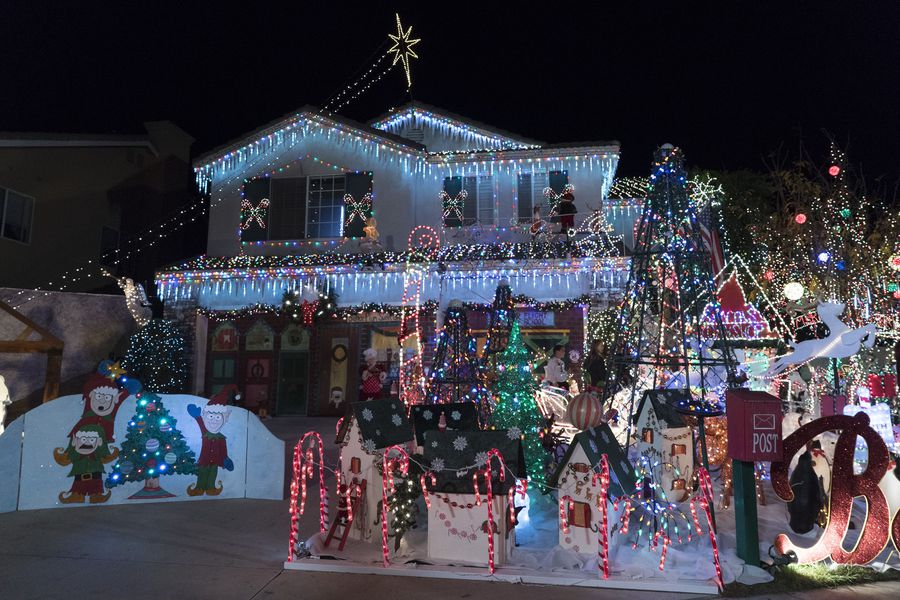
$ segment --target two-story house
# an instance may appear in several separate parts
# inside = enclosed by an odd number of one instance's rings
[[[544,143],[413,102],[365,124],[307,106],[195,160],[197,179],[211,192],[208,255],[157,272],[157,287],[171,317],[191,322],[195,330],[193,391],[210,393],[226,383],[238,382],[247,404],[283,414],[336,415],[358,397],[364,350],[375,348],[379,366],[388,373],[383,393],[391,393],[397,378],[399,307],[418,291],[427,367],[435,326],[450,301],[467,303],[471,329],[484,338],[487,308],[501,279],[510,282],[528,341],[538,351],[561,341],[581,353],[589,308],[607,305],[624,288],[628,267],[621,236],[629,239],[640,208],[629,201],[606,201],[619,158],[619,142]],[[287,289],[310,289],[337,293],[338,315],[307,327],[278,312]],[[571,236],[559,234],[560,224],[548,215],[568,185],[578,212]],[[534,208],[539,206],[546,228],[534,236]],[[377,242],[373,238],[369,216],[377,220]]]

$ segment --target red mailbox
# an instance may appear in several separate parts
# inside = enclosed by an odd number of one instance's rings
[[[728,452],[730,457],[736,460],[751,462],[762,461],[780,461],[782,457],[782,418],[781,401],[768,393],[743,389],[726,390],[726,410],[728,433]]]

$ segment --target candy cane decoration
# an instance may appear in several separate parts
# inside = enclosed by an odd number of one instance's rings
[[[384,450],[383,458],[382,481],[382,506],[381,510],[383,563],[386,568],[390,565],[388,546],[388,526],[387,524],[388,488],[393,496],[395,490],[393,478],[393,471],[398,468],[404,477],[408,474],[410,459],[405,449],[398,445],[393,445]],[[399,451],[400,458],[389,458],[388,455],[393,450]]]
[[[427,509],[431,508],[430,498],[427,489],[426,480],[430,480],[432,486],[436,486],[436,478],[434,474],[430,471],[423,473],[420,477],[420,484],[423,496]]]
[[[442,218],[445,222],[449,217],[453,218],[461,222],[463,219],[463,207],[468,195],[467,190],[461,190],[455,197],[451,197],[446,191],[441,191],[439,195],[443,209]]]
[[[324,478],[324,445],[320,434],[314,431],[308,431],[295,446],[293,460],[293,476],[291,486],[290,512],[291,518],[290,544],[288,562],[292,562],[299,534],[298,530],[299,518],[304,512],[307,493],[307,480],[313,479],[313,446],[318,447],[319,457],[320,526],[320,531],[325,531],[327,527],[327,491]],[[314,438],[314,443],[303,453],[303,445],[309,437]],[[298,507],[298,496],[301,496],[300,501]],[[303,458],[307,459],[305,464]]]
[[[614,511],[618,511],[619,503],[620,501],[624,501],[625,505],[620,521],[623,524],[619,531],[620,534],[628,534],[630,515],[633,510],[631,497],[626,495],[615,500],[613,504]]]
[[[244,230],[248,229],[255,219],[261,229],[265,229],[266,227],[264,219],[266,215],[266,210],[269,206],[270,202],[269,199],[263,198],[255,208],[248,199],[243,199],[241,203],[241,209],[242,213],[246,211],[248,215],[247,219],[241,224],[241,229]]]
[[[607,454],[602,454],[600,463],[601,469],[600,473],[595,472],[592,476],[592,486],[596,486],[599,478],[600,492],[597,498],[601,515],[601,527],[599,533],[598,547],[599,561],[598,566],[602,567],[602,574],[604,579],[609,579],[609,559],[608,532],[608,490],[610,482],[608,459]]]
[[[347,208],[348,215],[345,220],[345,228],[350,226],[357,216],[364,225],[367,220],[367,213],[371,213],[372,205],[372,198],[371,193],[367,193],[358,201],[350,194],[345,194],[343,200]]]
[[[568,495],[563,495],[559,501],[559,516],[563,533],[568,534],[570,533],[568,518],[568,510],[574,509],[574,500]]]
[[[661,553],[661,557],[660,562],[658,567],[660,571],[664,570],[665,563],[667,550],[668,546],[671,544],[671,540],[668,535],[667,536],[661,528],[654,534],[653,541],[653,546],[654,548],[658,546],[658,540],[661,536],[663,540],[663,547]]]
[[[715,530],[711,513],[710,507],[713,497],[711,478],[708,472],[705,468],[701,467],[696,470],[700,486],[701,493],[695,496],[691,501],[691,508],[698,534],[701,533],[699,524],[694,507],[695,499],[706,512],[710,540],[713,551],[714,562],[717,578],[717,583],[720,590],[724,589],[723,578],[720,563]]]
[[[505,476],[506,466],[501,453],[495,447],[487,452],[487,457],[484,468],[476,472],[475,485],[475,490],[476,498],[480,499],[479,495],[477,475],[479,472],[484,476],[487,496],[489,569],[491,574],[495,572],[494,549],[494,529],[493,510],[492,506],[493,500],[492,485],[491,462],[491,458],[497,458],[500,464],[499,475],[500,482],[505,482]]]

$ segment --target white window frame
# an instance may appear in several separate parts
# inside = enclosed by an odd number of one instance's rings
[[[33,234],[34,221],[35,199],[36,198],[9,188],[0,187],[0,200],[2,200],[2,205],[0,205],[0,238],[25,245],[30,245]],[[15,193],[17,195],[28,200],[28,239],[24,241],[9,237],[5,235],[6,216],[8,205],[7,201],[9,192]]]
[[[305,229],[304,231],[306,239],[336,239],[342,237],[344,221],[344,207],[343,197],[346,192],[346,174],[342,174],[338,175],[315,175],[307,176],[306,204],[305,217]],[[312,209],[311,204],[312,185],[313,179],[322,180],[326,179],[341,180],[344,189],[340,191],[339,202],[340,214],[338,223],[339,227],[339,234],[336,236],[323,236],[310,237],[310,217]],[[317,191],[316,194],[321,194],[321,191]],[[320,227],[320,224],[312,224]],[[327,221],[328,224],[333,221]]]

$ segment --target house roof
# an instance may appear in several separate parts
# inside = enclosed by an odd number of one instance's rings
[[[350,404],[337,436],[336,443],[343,444],[347,442],[347,436],[354,421],[359,425],[363,448],[370,453],[397,444],[405,444],[414,438],[411,424],[407,418],[404,405],[396,398],[390,399],[364,401]]]
[[[147,135],[99,134],[68,133],[32,132],[0,132],[0,148],[53,147],[145,147],[155,154],[156,150]]]
[[[512,435],[506,431],[442,431],[431,430],[424,433],[424,461],[426,469],[430,469],[435,474],[436,482],[435,491],[446,493],[474,493],[473,475],[477,469],[482,468],[487,452],[495,448],[500,452],[507,467],[505,481],[500,481],[498,463],[492,460],[492,490],[495,495],[505,494],[515,483],[515,478],[523,478],[527,476],[524,459],[524,449],[519,435]],[[480,486],[482,494],[486,490]]]
[[[603,423],[597,427],[580,432],[574,436],[567,450],[558,467],[549,480],[548,485],[552,487],[558,487],[560,478],[564,474],[575,451],[578,447],[582,448],[595,472],[600,472],[601,456],[606,453],[610,470],[610,482],[609,495],[614,496],[620,496],[631,493],[635,489],[636,481],[632,466],[608,425]]]
[[[652,389],[650,390],[645,390],[635,414],[635,423],[643,412],[648,398],[658,419],[666,422],[668,427],[682,427],[686,426],[683,415],[676,410],[676,406],[678,402],[683,400],[690,401],[690,395],[687,391],[680,389]]]
[[[390,122],[401,115],[417,112],[422,115],[446,121],[452,125],[455,124],[459,127],[490,137],[504,138],[521,146],[543,146],[544,142],[536,140],[514,133],[459,115],[447,110],[417,101],[411,101],[370,121],[369,125],[378,129],[388,127]]]
[[[385,140],[397,145],[405,147],[411,151],[424,153],[425,149],[423,145],[386,131],[375,128],[338,114],[324,111],[312,105],[305,105],[296,111],[287,114],[197,157],[194,161],[195,168],[200,168],[226,155],[248,146],[269,135],[286,128],[304,119],[308,119],[325,124],[336,125],[355,130],[367,136]]]
[[[460,430],[473,431],[478,429],[478,413],[476,404],[472,402],[462,402],[458,403],[452,403],[428,405],[412,405],[410,416],[412,420],[416,438],[417,445],[423,446],[425,431],[438,430],[441,415],[445,416],[446,430]]]

